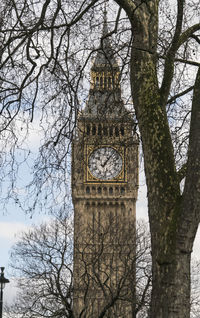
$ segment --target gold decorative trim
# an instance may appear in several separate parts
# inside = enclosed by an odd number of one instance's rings
[[[94,184],[98,183],[105,184],[122,184],[127,182],[126,160],[126,149],[125,147],[120,145],[120,146],[115,145],[115,146],[108,144],[102,144],[97,146],[89,144],[86,144],[84,148],[84,156],[86,160],[86,165],[84,173],[84,183],[88,183],[89,184],[94,183]],[[93,176],[89,169],[88,164],[89,157],[92,153],[94,151],[103,147],[109,147],[114,149],[119,152],[122,158],[122,169],[120,173],[114,178],[110,180],[105,180],[99,179]]]

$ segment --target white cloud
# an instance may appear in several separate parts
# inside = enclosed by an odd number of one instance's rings
[[[41,140],[44,135],[44,134],[41,127],[40,128],[40,123],[39,119],[34,121],[34,124],[30,124],[29,127],[29,133],[26,142],[29,146],[30,144],[32,148],[33,146],[35,150],[38,150],[39,145],[40,147]]]
[[[18,292],[17,283],[17,279],[15,278],[9,277],[9,281],[10,281],[6,286],[4,290],[4,301],[5,305],[9,305],[8,306],[12,304],[16,297]],[[7,279],[7,276],[6,277]]]
[[[27,230],[30,226],[27,225],[23,223],[17,222],[0,222],[0,239],[5,239],[13,241],[17,240],[16,239],[16,234],[23,231]]]

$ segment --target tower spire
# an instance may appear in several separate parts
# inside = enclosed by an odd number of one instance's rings
[[[104,5],[104,14],[103,27],[103,31],[102,34],[103,32],[103,37],[108,33],[107,18],[107,6],[108,0],[105,0]]]
[[[104,4],[103,17],[103,23],[101,40],[99,48],[93,64],[91,68],[91,79],[89,97],[87,104],[84,110],[85,116],[94,118],[95,117],[116,117],[121,116],[121,114],[125,112],[125,109],[121,98],[120,75],[120,71],[119,66],[115,58],[115,53],[112,47],[110,39],[108,29],[107,10],[107,6],[108,0],[105,0]]]
[[[107,10],[107,6],[108,0],[105,0],[104,4],[103,17],[103,23],[102,34],[99,49],[93,64],[92,69],[93,69],[96,67],[102,67],[103,65],[107,67],[109,66],[113,68],[113,67],[118,68],[118,72],[119,71],[119,67],[117,62],[114,56],[114,51],[111,44],[110,37],[107,35],[109,34],[108,27]]]

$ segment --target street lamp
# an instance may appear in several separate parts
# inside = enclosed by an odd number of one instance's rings
[[[2,318],[3,306],[3,290],[5,286],[6,283],[9,283],[9,280],[4,277],[4,267],[1,267],[0,283],[0,289],[1,287],[0,294],[0,318]]]

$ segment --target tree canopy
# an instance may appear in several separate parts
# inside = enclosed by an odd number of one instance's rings
[[[8,310],[11,316],[16,315],[27,318],[42,317],[52,318],[55,317],[63,318],[61,317],[76,318],[87,317],[87,310],[90,305],[87,301],[87,294],[91,284],[102,290],[104,297],[103,306],[97,318],[107,317],[110,308],[116,307],[116,302],[122,299],[130,303],[132,296],[126,285],[130,285],[135,293],[135,287],[133,281],[137,280],[136,300],[133,313],[138,313],[139,317],[146,317],[149,304],[151,284],[151,273],[150,240],[145,222],[138,222],[136,234],[134,229],[135,237],[134,241],[129,239],[130,229],[126,234],[126,239],[124,242],[127,248],[127,255],[124,254],[124,246],[116,244],[117,252],[121,261],[124,262],[120,265],[115,263],[116,249],[110,250],[109,269],[105,267],[105,259],[103,264],[102,261],[108,252],[108,238],[112,237],[113,241],[116,237],[112,224],[105,227],[99,242],[100,249],[95,253],[92,252],[93,246],[87,245],[91,253],[85,253],[76,246],[73,250],[73,225],[69,217],[62,215],[48,223],[44,223],[34,227],[28,231],[21,234],[18,242],[12,247],[11,258],[11,266],[18,282],[18,296],[15,302]],[[79,312],[73,306],[74,285],[73,254],[75,252],[81,253],[80,262],[82,270],[82,276],[85,283],[84,296],[85,301],[83,309]],[[122,264],[124,273],[118,283],[108,283],[110,272],[115,273],[122,270]],[[118,229],[121,231],[119,235],[124,235],[124,228],[122,227]],[[134,268],[136,268],[136,277],[134,280],[135,274]],[[104,266],[99,270],[100,264]],[[95,234],[90,228],[91,234]],[[90,254],[90,262],[87,261]]]
[[[200,217],[199,207],[200,203],[200,126],[199,83],[200,79],[199,62],[199,9],[199,0],[188,1],[178,0],[117,0],[108,2],[107,9],[109,32],[105,37],[111,38],[120,67],[124,98],[128,105],[132,99],[134,106],[133,113],[141,139],[148,194],[148,204],[152,246],[153,284],[151,310],[150,316],[154,318],[189,317],[190,283],[185,278],[190,274],[190,256]],[[43,205],[45,198],[53,199],[50,206],[65,199],[64,190],[66,179],[69,148],[79,112],[85,104],[89,85],[89,63],[104,40],[101,36],[101,27],[103,19],[104,1],[97,0],[63,1],[45,0],[41,1],[5,0],[1,2],[0,32],[1,60],[1,110],[0,114],[1,126],[1,178],[3,187],[10,180],[7,194],[2,187],[2,198],[14,197],[18,203],[19,197],[16,181],[18,165],[30,156],[30,149],[26,150],[23,142],[27,140],[30,124],[37,122],[43,133],[39,154],[34,165],[33,180],[28,188],[28,196],[35,195],[31,203],[34,209],[39,202]],[[21,151],[23,159],[18,158]]]

